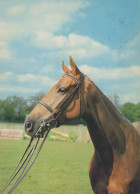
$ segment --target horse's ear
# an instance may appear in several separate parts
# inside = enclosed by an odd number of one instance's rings
[[[70,55],[69,59],[70,63],[70,68],[71,66],[72,71],[75,75],[80,74],[80,71],[76,65],[72,57]]]
[[[66,74],[70,72],[69,68],[64,64],[64,61],[62,61],[62,67],[65,74],[66,72]]]

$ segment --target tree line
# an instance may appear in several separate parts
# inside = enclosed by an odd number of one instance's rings
[[[33,96],[31,96],[27,99],[22,98],[24,97],[10,96],[3,100],[0,100],[0,121],[15,122],[24,122],[24,121],[27,116],[32,110],[38,102],[44,95],[43,93],[39,93]]]
[[[21,97],[14,96],[10,96],[3,100],[0,100],[0,121],[13,122],[24,122],[24,121],[26,117],[32,110],[38,102],[44,95],[44,93],[38,93],[37,95],[31,96],[27,99],[25,99]],[[123,105],[119,105],[119,100],[118,96],[114,96],[116,97],[112,97],[116,100],[112,100],[122,114],[124,116],[129,120],[132,122],[139,121],[140,121],[140,103],[135,104],[130,102],[124,103]],[[73,124],[85,124],[85,123],[81,118],[80,120],[74,121],[69,124],[75,125]]]

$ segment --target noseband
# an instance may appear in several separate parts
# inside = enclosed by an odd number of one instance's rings
[[[43,127],[40,127],[38,131],[37,130],[38,135],[43,135],[44,131],[43,131],[45,127],[49,127],[53,128],[57,126],[57,120],[61,113],[65,110],[69,103],[71,101],[78,90],[84,78],[84,74],[82,72],[81,75],[80,80],[77,79],[71,75],[67,74],[62,75],[65,76],[66,76],[76,81],[77,83],[77,84],[71,92],[55,110],[52,109],[49,105],[42,101],[39,101],[39,103],[49,110],[51,114],[50,115],[47,119],[43,121],[42,126]],[[80,117],[81,115],[81,96],[80,91],[79,89],[79,93],[80,107]]]

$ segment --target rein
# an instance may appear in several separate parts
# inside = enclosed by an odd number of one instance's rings
[[[67,76],[76,81],[77,83],[77,84],[71,92],[72,93],[68,94],[61,104],[54,110],[48,105],[42,101],[39,101],[39,103],[49,110],[51,114],[49,116],[46,120],[44,120],[42,124],[40,126],[35,135],[36,139],[35,144],[33,145],[25,159],[24,158],[30,148],[33,141],[34,137],[31,137],[30,141],[18,164],[16,168],[7,182],[1,189],[0,192],[0,194],[4,192],[6,189],[11,183],[19,173],[22,168],[24,168],[23,169],[20,175],[13,186],[8,192],[8,194],[9,194],[15,189],[25,176],[30,169],[33,164],[38,156],[48,135],[51,128],[53,128],[57,126],[57,121],[60,115],[61,115],[68,105],[78,90],[79,89],[80,110],[80,117],[81,115],[81,101],[80,86],[84,78],[84,74],[81,73],[81,75],[80,80],[79,80],[72,76],[68,74],[64,74],[63,76]],[[37,147],[39,141],[41,137],[42,137],[44,136],[43,140],[40,145],[34,157],[30,163],[30,161]]]

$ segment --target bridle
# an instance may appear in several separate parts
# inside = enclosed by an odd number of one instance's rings
[[[66,97],[58,107],[54,110],[46,103],[42,101],[39,101],[39,103],[49,110],[50,114],[51,113],[48,118],[44,120],[42,124],[44,127],[39,129],[37,132],[36,136],[41,136],[43,135],[45,131],[41,130],[44,128],[48,128],[47,127],[53,128],[57,126],[58,119],[60,116],[64,111],[68,105],[71,101],[78,90],[79,88],[79,94],[80,108],[80,112],[79,117],[81,117],[81,98],[80,85],[81,85],[84,78],[84,74],[82,72],[81,75],[80,80],[77,79],[71,75],[67,74],[62,75],[65,76],[66,76],[76,81],[77,83],[75,87],[73,89]]]
[[[81,98],[80,87],[84,78],[84,74],[81,73],[80,81],[71,75],[67,74],[62,75],[65,76],[67,76],[72,79],[76,81],[77,83],[76,85],[70,93],[64,99],[60,105],[54,110],[47,104],[42,101],[39,101],[39,103],[49,110],[50,114],[51,113],[48,118],[43,121],[40,126],[35,135],[36,139],[36,141],[32,148],[30,150],[27,156],[26,155],[31,145],[34,138],[35,137],[31,137],[30,141],[27,147],[18,164],[16,168],[11,176],[7,182],[0,190],[0,194],[5,191],[5,190],[11,183],[19,173],[22,168],[22,171],[20,175],[16,181],[13,186],[8,192],[8,194],[9,194],[15,189],[25,176],[32,166],[40,152],[47,137],[51,128],[53,128],[56,126],[57,126],[58,119],[63,112],[71,101],[79,89],[80,110],[80,112],[79,116],[81,116]],[[34,157],[30,163],[30,161],[35,151],[37,146],[41,136],[42,137],[44,136],[43,140],[40,145]],[[24,162],[23,160],[24,158]]]

